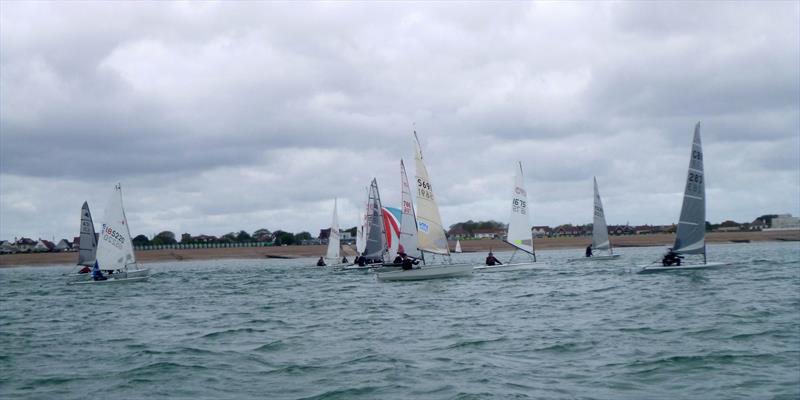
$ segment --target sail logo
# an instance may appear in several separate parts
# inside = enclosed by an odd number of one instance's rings
[[[515,187],[515,192],[517,195],[521,195],[527,197],[527,193],[526,193],[525,189],[519,187]]]
[[[426,233],[429,231],[429,225],[423,222],[419,222],[418,224],[419,230]]]

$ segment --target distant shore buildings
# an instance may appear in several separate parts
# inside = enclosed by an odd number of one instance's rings
[[[137,250],[208,248],[296,245],[312,245],[327,244],[331,229],[320,229],[318,236],[314,239],[307,231],[296,234],[279,230],[272,232],[266,229],[259,229],[251,235],[244,231],[228,233],[219,237],[205,234],[194,236],[187,233],[182,234],[180,242],[176,241],[174,233],[166,231],[155,235],[150,239],[144,235],[138,235],[133,240],[133,244]],[[740,223],[730,220],[717,224],[706,223],[706,230],[720,232],[800,230],[800,217],[795,217],[790,214],[769,214],[758,217],[749,223]],[[40,252],[64,252],[77,251],[80,247],[80,237],[74,237],[72,241],[61,239],[56,243],[43,239],[34,240],[30,238],[22,237],[12,241],[0,240],[0,254],[6,254]],[[447,234],[450,240],[504,239],[507,225],[494,221],[476,222],[468,221],[452,225]],[[592,232],[592,224],[578,225],[564,224],[555,227],[543,226],[532,226],[531,233],[535,238],[589,236]],[[674,233],[677,225],[608,225],[609,235],[641,235]],[[341,231],[340,235],[342,245],[355,245],[355,227]]]

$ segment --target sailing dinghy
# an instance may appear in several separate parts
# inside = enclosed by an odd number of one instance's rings
[[[422,255],[417,246],[417,224],[416,217],[414,213],[412,198],[406,171],[402,158],[400,164],[401,192],[401,202],[400,229],[396,254],[404,253],[409,257],[413,259],[421,259]],[[371,269],[372,272],[387,272],[401,270],[401,265],[393,263],[386,263],[380,267]]]
[[[383,211],[377,181],[374,177],[370,186],[364,232],[364,249],[360,256],[366,258],[367,262],[363,266],[356,264],[348,265],[342,268],[342,270],[366,270],[384,262],[384,258],[387,251],[387,246],[384,225]]]
[[[459,239],[458,241],[457,239],[454,251],[454,253],[462,253],[462,250]]]
[[[486,265],[475,266],[475,270],[482,272],[492,272],[511,271],[538,268],[535,264],[536,260],[535,252],[533,246],[533,237],[527,205],[528,203],[521,162],[519,162],[515,175],[511,206],[511,213],[505,242],[514,247],[514,252],[507,263],[492,266]],[[513,262],[518,251],[527,256],[530,259],[517,262]]]
[[[423,280],[456,277],[470,275],[473,271],[473,265],[467,264],[452,264],[449,248],[431,183],[423,158],[416,132],[414,132],[417,188],[417,208],[416,221],[417,239],[416,248],[420,253],[424,267],[411,269],[377,273],[377,278],[382,281],[400,281]],[[435,256],[439,255],[446,259],[446,264],[436,265],[426,265],[424,257],[425,253]],[[414,216],[413,207],[408,198],[410,214]],[[404,214],[407,206],[404,194],[403,204]],[[404,168],[401,163],[402,172],[404,176]]]
[[[607,251],[607,254],[593,254],[588,257],[574,258],[567,260],[571,262],[578,261],[601,260],[610,260],[619,258],[621,254],[614,254],[610,241],[603,207],[598,188],[596,177],[594,177],[594,213],[592,231],[592,243],[591,247],[593,251]]]
[[[672,270],[687,270],[702,269],[725,266],[731,264],[719,262],[707,262],[705,240],[705,216],[706,210],[703,156],[700,133],[700,121],[695,127],[691,154],[681,212],[674,245],[660,263],[646,266],[641,269],[638,273],[648,273]],[[686,264],[680,263],[684,255],[699,255],[703,256],[702,263],[696,262]],[[673,261],[676,265],[668,265],[669,261]]]
[[[127,220],[123,207],[121,185],[117,184],[106,209],[102,227],[97,245],[96,254],[94,262],[95,267],[102,271],[107,272],[106,280],[95,280],[91,279],[68,282],[70,284],[89,284],[112,283],[143,281],[147,280],[149,276],[149,269],[142,268],[136,261]]]
[[[326,266],[330,266],[335,268],[350,264],[346,262],[342,262],[341,235],[338,223],[338,213],[337,200],[335,197],[333,213],[328,239],[328,243],[326,253],[324,259]]]

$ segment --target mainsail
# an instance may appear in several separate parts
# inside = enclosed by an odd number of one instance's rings
[[[514,186],[512,194],[512,203],[511,212],[506,241],[513,246],[526,252],[533,254],[533,239],[528,209],[527,193],[525,187],[521,162],[519,162],[519,167],[516,172],[514,182]]]
[[[447,242],[438,207],[435,201],[434,193],[423,158],[419,141],[415,131],[414,134],[416,150],[415,155],[416,164],[417,200],[418,248],[423,251],[438,254],[449,255],[449,248]]]
[[[123,207],[122,200],[121,186],[117,184],[106,208],[99,242],[97,246],[96,260],[100,268],[108,270],[113,269],[119,269],[135,263],[135,258],[128,224]]]
[[[79,245],[79,254],[78,265],[93,266],[95,261],[97,249],[97,239],[89,207],[87,202],[84,202],[81,211],[81,221]]]
[[[326,258],[334,259],[338,259],[340,256],[340,233],[338,224],[337,203],[337,199],[334,199],[334,207],[332,221],[328,238],[328,245],[326,254]]]
[[[594,179],[594,211],[592,235],[592,248],[595,250],[607,250],[611,253],[611,248],[606,221],[604,214],[604,211],[598,188],[596,177]]]
[[[680,217],[678,224],[676,239],[673,248],[673,252],[687,254],[705,254],[705,199],[703,157],[700,134],[700,121],[695,127],[693,142],[687,178],[683,202]]]
[[[462,250],[459,239],[458,241],[457,239],[454,251],[456,253],[462,253]]]
[[[366,240],[365,236],[366,230],[365,226],[366,220],[366,211],[368,208],[368,201],[364,207],[365,213],[363,214],[359,213],[359,218],[357,227],[356,238],[356,250],[358,255],[362,255],[365,249],[366,245]],[[367,196],[369,194],[367,188]]]
[[[401,227],[398,251],[404,251],[409,257],[420,258],[421,254],[418,248],[417,239],[417,223],[414,210],[410,188],[402,158],[400,163],[401,169],[401,182],[402,194],[401,198],[402,206]]]
[[[384,231],[381,201],[376,179],[373,179],[370,186],[367,217],[365,225],[366,229],[365,235],[366,241],[364,256],[368,259],[382,259],[386,248],[386,241]]]

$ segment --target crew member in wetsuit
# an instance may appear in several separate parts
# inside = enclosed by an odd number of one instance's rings
[[[591,244],[586,248],[585,253],[585,257],[592,257],[592,246]]]
[[[495,257],[494,257],[492,252],[489,252],[488,256],[486,258],[485,262],[487,266],[502,265],[502,263]]]
[[[672,266],[670,265],[675,264],[678,266],[682,265],[681,264],[681,259],[682,257],[670,249],[669,250],[664,256],[662,260],[662,265],[665,266]]]
[[[325,263],[323,257],[320,257],[316,264],[316,266],[323,267],[327,265]]]
[[[366,265],[367,261],[366,257],[363,255],[362,255],[357,258],[356,262],[359,266],[363,266],[362,267]]]
[[[100,281],[107,280],[108,278],[104,276],[99,268],[97,261],[96,261],[94,266],[92,270],[92,279],[95,281]]]
[[[413,259],[409,257],[404,253],[402,253],[401,261],[402,263],[402,270],[409,270],[413,269],[413,266],[418,264],[420,260]]]
[[[82,266],[84,267],[77,272],[80,274],[82,274],[91,272],[91,268],[88,266]]]
[[[402,264],[403,262],[403,258],[407,255],[403,252],[398,252],[396,257],[393,261],[393,264]]]
[[[340,262],[344,263],[348,263],[348,258],[347,260],[346,256],[343,256],[342,261]]]

